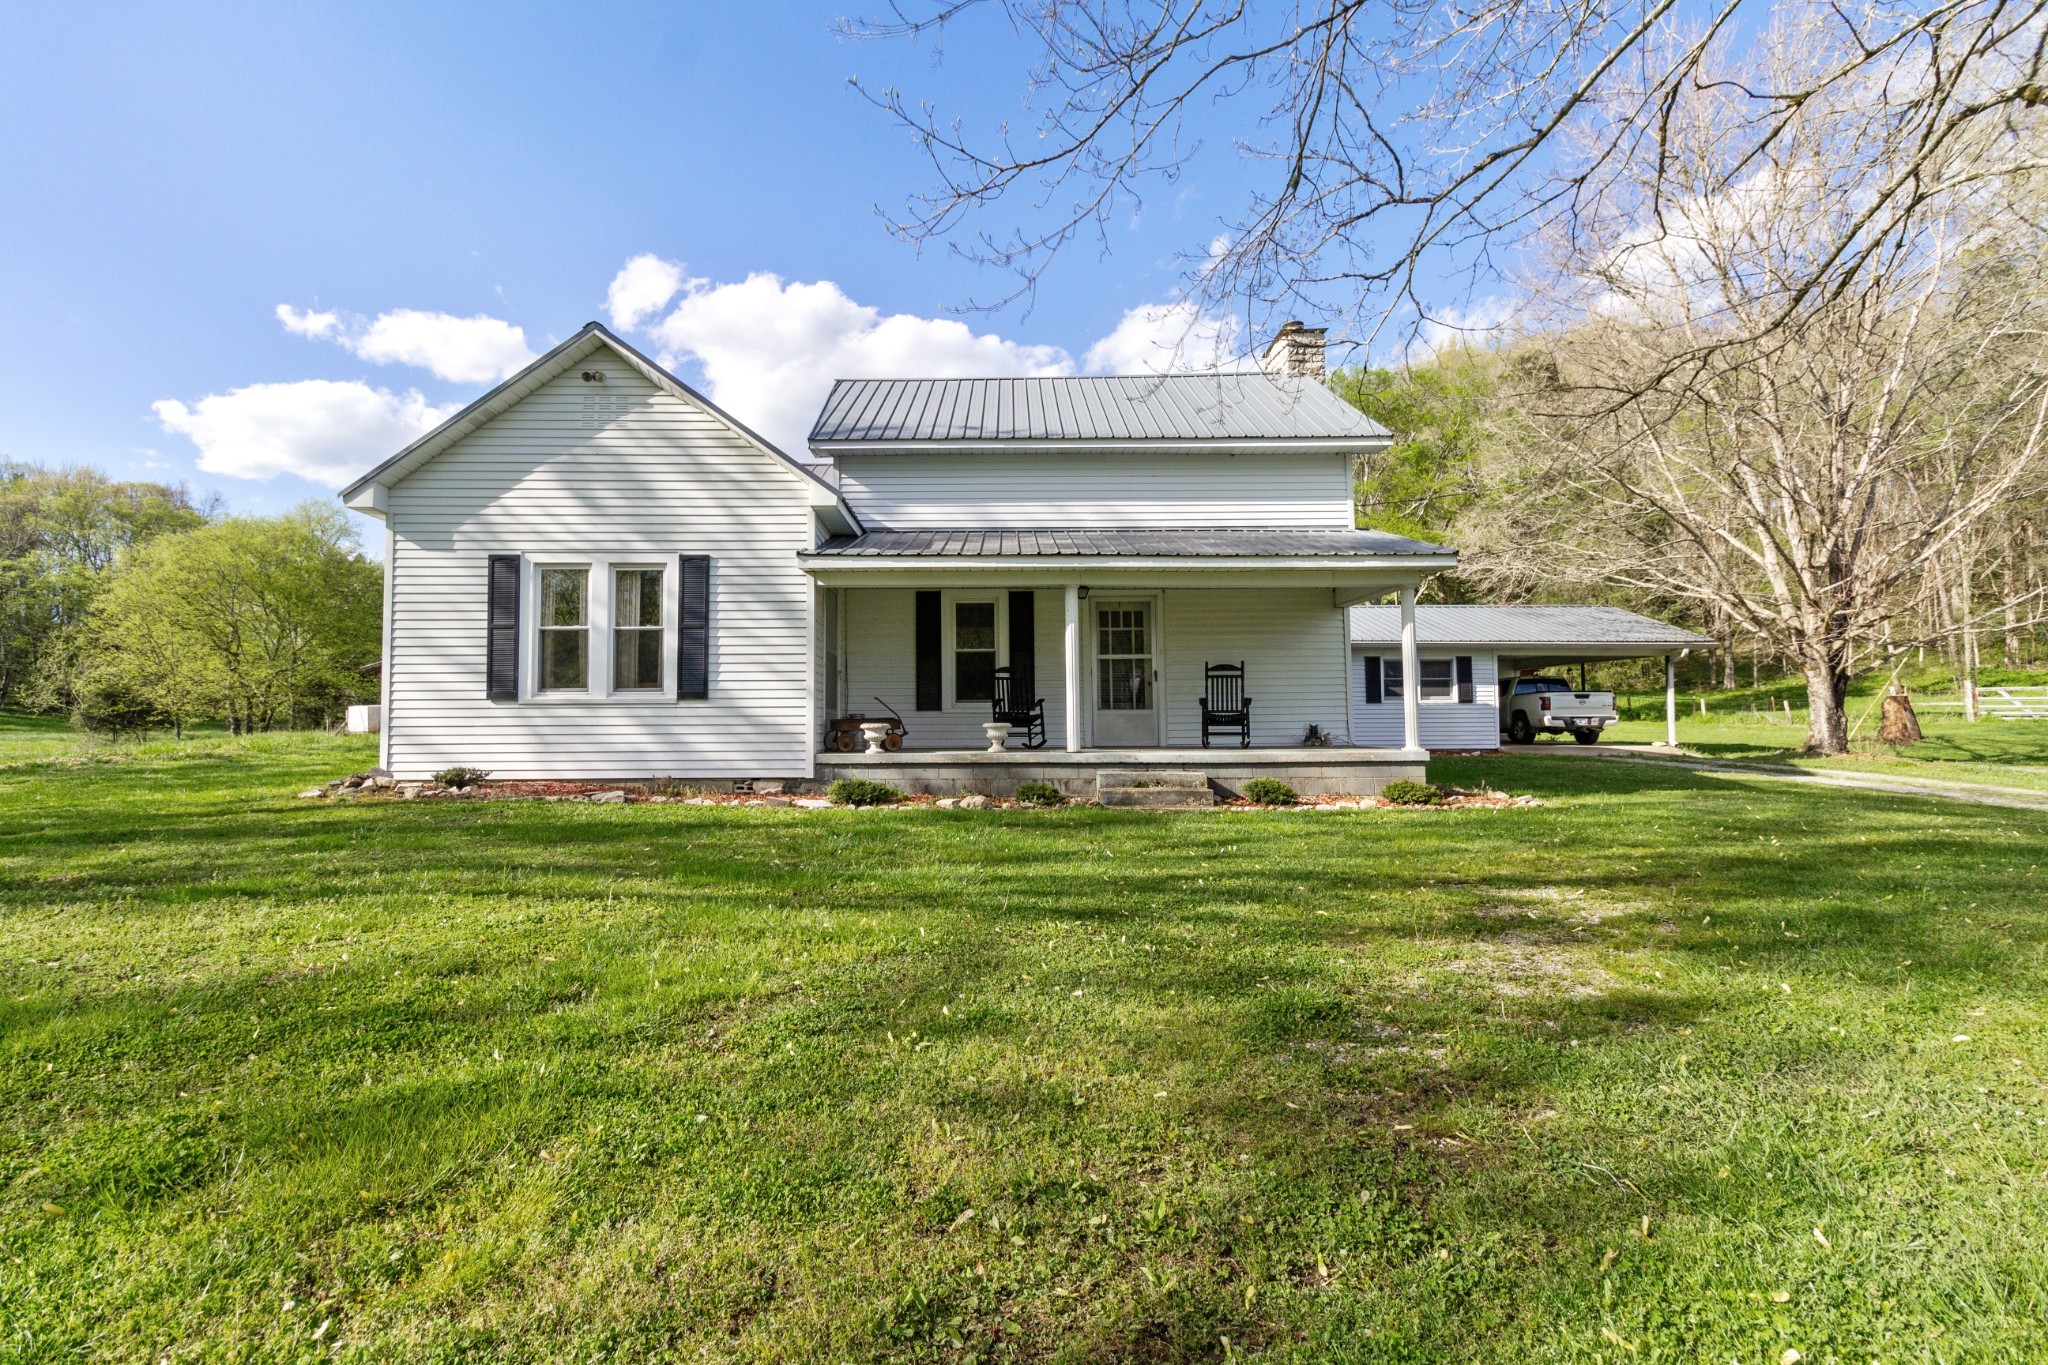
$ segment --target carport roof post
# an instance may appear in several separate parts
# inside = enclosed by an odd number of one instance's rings
[[[1684,657],[1689,654],[1690,650],[1681,650],[1675,655],[1669,653],[1665,654],[1666,672],[1666,712],[1667,734],[1666,743],[1668,747],[1677,748],[1675,663],[1677,658]]]

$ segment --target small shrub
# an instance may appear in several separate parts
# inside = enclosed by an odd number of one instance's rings
[[[1295,804],[1299,796],[1292,786],[1280,780],[1272,778],[1254,778],[1242,784],[1241,793],[1246,799],[1259,804],[1284,806]]]
[[[1025,782],[1018,785],[1015,793],[1016,799],[1028,805],[1049,807],[1063,804],[1065,798],[1055,785],[1044,782]]]
[[[160,719],[157,707],[139,691],[121,680],[108,678],[92,678],[79,687],[72,713],[73,724],[79,729],[92,734],[117,736],[130,732],[145,735],[150,727]]]
[[[703,789],[700,785],[686,782],[671,776],[662,776],[650,780],[642,786],[647,794],[654,796],[673,797],[686,797],[700,794]]]
[[[842,778],[831,782],[826,795],[836,804],[854,807],[865,807],[895,803],[902,799],[903,793],[885,783],[859,778]]]
[[[488,777],[488,772],[467,766],[455,766],[440,771],[434,774],[434,780],[444,786],[462,790],[478,784]]]
[[[1385,784],[1380,793],[1381,798],[1394,805],[1412,806],[1437,805],[1443,801],[1444,793],[1440,788],[1432,784],[1404,779],[1399,779]]]

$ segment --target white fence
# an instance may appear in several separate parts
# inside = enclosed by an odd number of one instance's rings
[[[1974,719],[1992,718],[2011,720],[2041,719],[2048,720],[2048,686],[2025,687],[1981,687],[1977,689]],[[1973,712],[1966,700],[1924,699],[1915,698],[1915,709],[1942,708],[1961,709],[1967,716]]]

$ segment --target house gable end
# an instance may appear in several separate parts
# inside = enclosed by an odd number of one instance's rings
[[[859,527],[859,520],[830,485],[598,323],[594,322],[444,422],[443,424],[342,490],[343,501],[354,509],[382,517],[387,509],[392,489],[465,440],[480,432],[541,392],[566,383],[577,385],[592,416],[600,416],[613,408],[611,402],[643,381],[656,392],[694,409],[719,424],[788,478],[796,481],[830,533],[844,534]]]

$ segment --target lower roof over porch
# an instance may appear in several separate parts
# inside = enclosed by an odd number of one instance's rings
[[[873,531],[830,539],[799,558],[803,568],[824,583],[908,581],[920,576],[966,574],[977,580],[1118,582],[1133,574],[1228,574],[1239,584],[1313,581],[1390,588],[1457,567],[1455,550],[1383,532],[1345,529],[1262,527],[1236,529],[1098,528],[929,528]]]

